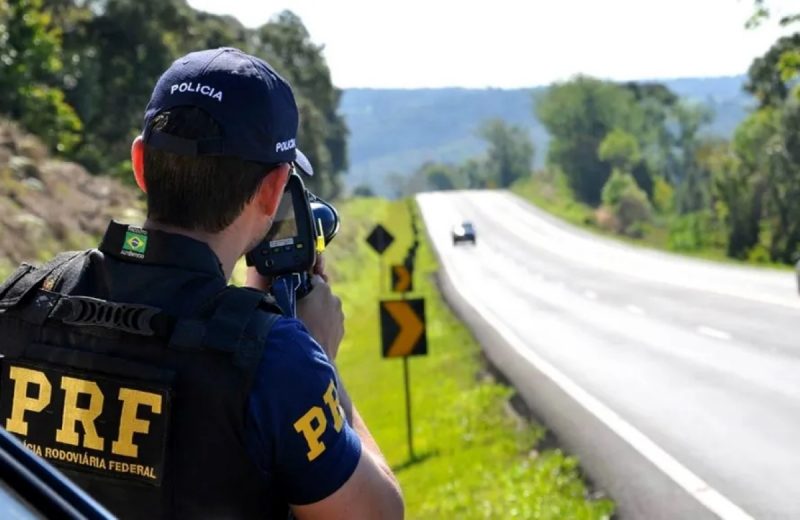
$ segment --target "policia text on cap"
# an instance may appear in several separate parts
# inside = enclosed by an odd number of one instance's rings
[[[235,262],[268,234],[293,166],[309,175],[312,166],[296,147],[298,113],[291,87],[264,61],[231,48],[194,52],[175,61],[158,82],[146,110],[143,134],[133,142],[132,161],[136,182],[147,195],[148,220],[140,227],[112,222],[97,250],[63,253],[42,267],[22,266],[0,286],[0,424],[21,439],[30,449],[57,465],[112,512],[124,518],[286,518],[290,510],[298,518],[402,518],[403,504],[397,481],[348,396],[334,364],[344,328],[340,300],[331,293],[321,260],[313,268],[310,293],[296,304],[298,320],[284,315],[264,291],[269,282],[252,269],[247,280],[255,289],[226,286]]]

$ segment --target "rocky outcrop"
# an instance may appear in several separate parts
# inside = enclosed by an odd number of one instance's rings
[[[33,261],[46,260],[56,251],[92,247],[111,218],[132,222],[141,221],[143,204],[136,190],[110,177],[92,175],[77,164],[51,159],[45,148],[36,138],[21,131],[12,123],[0,120],[0,277],[4,276],[11,267],[24,260]]]

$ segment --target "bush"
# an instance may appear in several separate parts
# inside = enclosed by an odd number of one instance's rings
[[[758,244],[750,249],[747,254],[747,261],[751,263],[760,264],[768,264],[772,262],[772,258],[769,251],[763,244]]]
[[[604,206],[610,209],[617,221],[617,232],[629,236],[639,238],[643,236],[643,225],[651,220],[652,209],[646,194],[638,185],[631,175],[616,168],[604,186],[601,195]]]
[[[724,237],[720,235],[721,231],[717,222],[710,211],[693,212],[677,216],[670,223],[668,247],[672,250],[679,251],[699,251],[706,248],[724,245]]]
[[[674,188],[662,177],[656,177],[653,188],[653,204],[656,210],[657,211],[662,214],[668,214],[672,212],[674,208]]]
[[[632,176],[618,169],[614,169],[603,187],[601,194],[601,199],[603,204],[608,207],[613,208],[618,204],[622,197],[623,192],[632,184],[635,185],[635,181]]]

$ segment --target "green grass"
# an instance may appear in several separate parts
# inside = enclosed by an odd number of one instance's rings
[[[614,504],[608,499],[589,500],[575,459],[557,450],[537,452],[536,445],[543,435],[543,428],[525,423],[509,411],[508,400],[513,391],[492,381],[483,370],[479,346],[443,303],[431,277],[438,268],[424,236],[418,253],[414,295],[426,298],[428,356],[409,359],[410,370],[415,459],[409,458],[406,439],[404,392],[401,359],[385,360],[380,355],[378,308],[379,297],[395,297],[378,289],[388,285],[388,268],[393,263],[401,263],[411,241],[408,201],[391,202],[380,199],[356,199],[341,205],[342,230],[327,251],[334,291],[342,298],[346,315],[346,334],[338,358],[339,369],[354,401],[402,483],[409,519],[473,519],[484,518],[587,519],[609,518]],[[382,223],[397,239],[384,255],[383,276],[379,272],[379,257],[365,243],[366,236],[375,224]]]

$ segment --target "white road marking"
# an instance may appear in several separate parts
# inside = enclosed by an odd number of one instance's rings
[[[724,340],[731,340],[732,338],[731,334],[720,330],[705,326],[698,326],[697,331],[701,334],[717,339]]]
[[[597,293],[591,290],[585,290],[583,294],[587,298],[591,300],[596,300],[598,296]]]
[[[643,309],[637,306],[630,304],[626,306],[626,310],[627,310],[633,314],[640,315],[645,315],[646,313]]]

